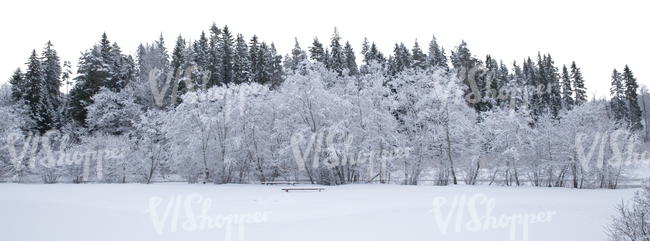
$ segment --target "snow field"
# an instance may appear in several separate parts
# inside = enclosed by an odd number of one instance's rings
[[[281,190],[284,186],[161,183],[152,185],[136,184],[52,184],[0,184],[0,222],[2,240],[255,240],[497,240],[603,240],[606,236],[604,229],[615,212],[614,205],[630,198],[637,189],[609,189],[582,190],[559,188],[474,186],[445,186],[352,185],[328,186],[324,192],[300,191],[286,193]],[[517,219],[517,214],[528,218],[526,239],[522,222],[509,222]],[[495,224],[484,226],[487,211]],[[442,220],[438,223],[436,215]]]

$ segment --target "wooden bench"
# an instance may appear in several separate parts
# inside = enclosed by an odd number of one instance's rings
[[[288,193],[291,190],[319,190],[317,191],[321,192],[321,190],[325,190],[325,188],[317,187],[309,188],[311,187],[303,187],[301,188],[289,188],[281,189],[284,191]]]
[[[262,182],[263,185],[267,185],[280,184],[285,184],[294,186],[296,184],[293,182]]]

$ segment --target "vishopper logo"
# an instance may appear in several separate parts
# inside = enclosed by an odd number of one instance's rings
[[[442,235],[446,235],[448,230],[449,224],[454,213],[456,210],[456,215],[454,231],[459,233],[462,229],[463,218],[466,204],[471,220],[466,223],[465,227],[468,231],[475,232],[483,230],[502,228],[509,228],[509,240],[514,241],[516,237],[518,223],[522,228],[523,241],[528,241],[529,231],[529,225],[537,223],[551,222],[555,211],[507,215],[503,214],[498,218],[492,214],[496,204],[495,198],[488,198],[485,194],[479,193],[473,195],[468,200],[466,195],[462,195],[461,197],[455,196],[447,215],[443,218],[442,210],[447,200],[443,197],[436,197],[433,202],[433,209],[429,211],[434,213],[435,220]],[[478,211],[480,210],[479,205],[485,204],[484,215],[480,216]]]
[[[585,154],[585,149],[583,146],[583,141],[587,139],[587,135],[584,133],[577,133],[575,137],[575,146],[578,158],[582,166],[585,170],[589,170],[589,165],[598,144],[600,141],[600,143],[596,167],[600,169],[603,168],[604,164],[605,148],[609,139],[612,155],[608,162],[609,165],[615,168],[619,167],[624,163],[625,165],[636,164],[650,163],[650,153],[646,151],[642,153],[635,153],[634,149],[637,139],[636,134],[632,135],[626,130],[619,130],[614,131],[607,139],[608,134],[607,131],[602,132],[596,132],[594,139],[586,155]],[[621,135],[624,142],[627,138],[628,143],[626,151],[622,153],[622,148],[619,147],[618,140]],[[623,159],[623,154],[626,154],[626,160]]]
[[[484,69],[484,65],[480,64],[473,67],[468,71],[467,68],[461,68],[458,73],[459,76],[466,76],[469,87],[469,93],[465,96],[466,102],[474,104],[490,99],[497,100],[509,100],[511,113],[511,114],[518,105],[525,113],[529,110],[527,108],[529,97],[536,95],[551,94],[554,87],[559,89],[559,83],[553,83],[547,86],[547,85],[542,84],[530,86],[527,85],[522,87],[516,86],[501,86],[498,90],[491,87],[492,83],[495,79],[495,73],[491,70]],[[476,73],[480,71],[485,72],[485,88],[479,88],[476,79]],[[484,95],[482,95],[482,91],[488,92]],[[487,95],[491,92],[491,96]]]
[[[159,216],[158,207],[163,200],[159,197],[152,197],[149,201],[149,209],[145,210],[144,213],[149,213],[154,227],[159,236],[163,234],[163,229],[173,206],[174,210],[169,230],[173,233],[178,230],[178,223],[182,203],[185,214],[186,221],[181,224],[182,229],[188,232],[192,232],[197,230],[211,229],[215,228],[220,229],[225,227],[225,240],[230,241],[232,234],[232,224],[238,224],[238,236],[240,241],[244,241],[245,235],[245,224],[267,222],[268,216],[273,213],[269,211],[241,214],[231,214],[226,216],[218,215],[213,218],[208,215],[212,202],[210,198],[204,198],[202,194],[193,193],[183,199],[181,194],[176,197],[171,196],[167,204],[162,217]],[[193,204],[197,205],[201,203],[201,214],[196,217],[193,208]]]
[[[252,84],[245,84],[235,85],[225,88],[213,88],[208,91],[207,87],[211,74],[209,70],[204,70],[200,67],[195,65],[187,68],[184,72],[184,77],[181,79],[181,69],[176,70],[176,76],[173,83],[173,88],[171,92],[171,103],[176,105],[177,99],[179,82],[183,80],[188,90],[186,101],[193,103],[207,101],[225,100],[226,113],[228,117],[233,103],[236,98],[237,100],[241,117],[244,111],[247,96],[254,95],[261,95],[268,92],[268,87],[254,83]],[[160,90],[158,86],[158,79],[162,74],[162,70],[158,69],[154,69],[149,72],[149,84],[156,104],[162,108],[164,97],[167,92],[173,78],[173,70],[168,74],[166,81]],[[192,74],[196,72],[202,77],[201,91],[197,92],[191,78]]]
[[[103,160],[110,159],[118,159],[125,158],[126,153],[131,149],[128,147],[118,148],[84,152],[75,151],[73,154],[65,151],[68,144],[69,135],[63,135],[61,138],[61,133],[57,130],[50,130],[42,136],[37,132],[33,133],[29,132],[27,138],[18,133],[11,133],[8,135],[6,148],[7,148],[12,162],[16,171],[21,171],[23,167],[23,162],[28,149],[30,152],[29,164],[30,169],[35,170],[36,166],[36,160],[43,151],[44,157],[38,160],[40,165],[47,168],[52,168],[56,166],[71,165],[79,165],[83,162],[83,181],[88,181],[90,163],[91,159],[96,159],[96,166],[97,180],[101,180],[103,175],[102,170]],[[60,140],[58,153],[59,157],[55,159],[55,153],[51,147],[51,139],[54,141]],[[20,139],[24,140],[22,151],[18,154],[15,144]],[[42,148],[41,152],[38,151],[38,145],[40,141]],[[30,150],[30,144],[32,145]]]
[[[365,154],[363,150],[359,151],[355,159],[355,154],[349,150],[353,141],[353,135],[348,133],[347,137],[345,131],[338,129],[328,132],[326,139],[327,150],[329,154],[327,159],[323,161],[323,165],[327,167],[332,168],[340,165],[344,166],[348,164],[352,165],[357,164],[363,164],[367,162],[368,166],[368,172],[367,181],[371,181],[374,170],[374,161],[376,157],[380,159],[380,172],[382,180],[386,178],[387,161],[401,158],[408,157],[412,149],[410,147],[402,148],[396,148],[392,150],[385,149],[380,151],[372,150]],[[311,137],[304,152],[301,152],[300,143],[304,140],[304,136],[299,132],[293,134],[291,138],[291,147],[297,164],[300,171],[306,171],[306,167],[305,163],[313,147],[314,151],[312,166],[313,169],[317,169],[320,164],[320,160],[321,148],[324,135],[324,130],[317,133],[312,133]],[[340,159],[334,144],[334,139],[339,139],[344,140],[344,147],[343,151],[338,151],[341,155]]]

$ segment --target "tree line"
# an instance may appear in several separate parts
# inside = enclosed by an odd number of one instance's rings
[[[644,98],[649,92],[639,87],[630,68],[626,64],[623,73],[613,72],[610,100],[598,99],[587,100],[585,84],[580,68],[573,62],[559,70],[550,54],[538,53],[535,62],[529,56],[520,65],[515,61],[508,65],[489,54],[482,60],[471,53],[465,41],[450,49],[449,56],[434,35],[425,52],[416,39],[410,50],[404,43],[396,44],[387,57],[366,37],[361,44],[360,63],[350,41],[344,43],[336,27],[327,46],[316,37],[304,51],[297,39],[291,52],[282,56],[271,41],[269,45],[254,35],[248,40],[241,34],[235,34],[226,26],[220,28],[213,24],[207,34],[203,31],[195,41],[178,36],[173,49],[168,52],[162,33],[156,41],[138,45],[136,57],[124,54],[118,44],[109,41],[105,32],[98,43],[81,53],[74,79],[69,61],[62,63],[49,41],[39,56],[35,49],[28,59],[26,71],[17,69],[2,90],[3,142],[12,131],[39,136],[53,129],[72,136],[67,144],[41,137],[40,143],[53,143],[53,149],[111,149],[126,145],[133,147],[124,160],[105,160],[102,182],[150,182],[166,180],[223,183],[246,183],[279,179],[300,180],[329,184],[364,182],[447,185],[451,183],[550,186],[614,188],[629,176],[630,166],[581,166],[573,141],[580,132],[591,138],[599,133],[626,130],[648,140]],[[309,138],[298,145],[303,149],[313,148],[310,162],[323,162],[353,153],[375,153],[376,162],[333,166],[324,165],[299,171],[291,150],[291,135],[298,133],[308,137],[335,130],[345,130],[334,142],[336,151],[321,147],[320,143],[308,146]],[[2,177],[8,181],[81,182],[82,167],[73,165],[16,169],[5,148],[0,151]],[[408,157],[390,161],[391,151],[406,148],[413,150]],[[38,159],[43,157],[37,143],[26,155]],[[162,105],[156,104],[152,88],[163,89]],[[609,143],[626,147],[629,135]],[[605,149],[601,155],[614,159],[616,150]],[[631,145],[635,153],[645,149],[645,142]],[[64,94],[61,88],[70,84],[72,88]],[[252,93],[249,89],[265,89],[269,91]]]

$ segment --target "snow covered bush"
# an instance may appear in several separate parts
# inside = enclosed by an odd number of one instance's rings
[[[612,223],[607,228],[609,238],[608,241],[650,241],[650,182],[645,181],[642,186],[642,190],[636,192],[631,202],[626,203],[624,202],[616,207],[619,216],[614,217]]]

